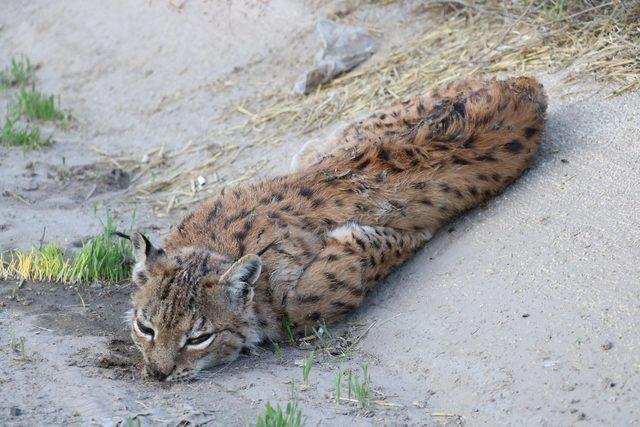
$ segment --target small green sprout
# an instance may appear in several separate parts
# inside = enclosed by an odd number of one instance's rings
[[[357,374],[353,373],[352,369],[349,369],[347,373],[347,387],[348,396],[347,400],[351,402],[357,402],[362,409],[368,406],[370,402],[371,390],[371,379],[368,370],[368,365],[366,364],[362,366],[362,378]],[[336,400],[339,404],[341,397],[341,387],[342,385],[344,372],[339,368],[335,381]]]
[[[41,120],[63,120],[64,115],[59,109],[56,101],[53,95],[48,95],[44,94],[38,90],[32,85],[29,89],[22,87],[17,94],[15,108],[17,113],[32,119]]]
[[[11,60],[11,64],[1,71],[0,72],[0,86],[8,87],[17,86],[22,86],[33,82],[34,76],[34,68],[30,60],[25,56],[14,56]]]
[[[267,403],[264,417],[259,417],[255,427],[301,427],[304,423],[302,412],[298,407],[297,404],[287,403],[284,412],[278,404],[274,409],[268,401]]]
[[[39,148],[45,145],[48,141],[42,138],[38,127],[30,125],[31,124],[18,125],[16,121],[7,117],[3,126],[0,130],[0,144],[4,145],[17,146],[27,149]]]
[[[305,361],[302,367],[302,371],[303,381],[305,385],[309,385],[309,376],[314,360],[315,355],[313,351],[305,360]]]
[[[339,368],[337,373],[336,376],[334,384],[335,389],[336,403],[340,404],[341,392],[341,387],[343,379],[344,373],[343,369]]]

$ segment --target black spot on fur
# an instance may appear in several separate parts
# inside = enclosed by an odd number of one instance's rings
[[[475,160],[480,161],[494,162],[498,160],[491,154],[489,153],[486,154],[477,156],[476,158],[475,156]]]
[[[353,295],[358,297],[363,295],[364,294],[364,290],[360,288],[349,288],[349,292]],[[352,309],[350,305],[349,308],[350,311]],[[354,306],[353,308],[355,308]]]
[[[529,139],[538,134],[540,130],[538,128],[528,127],[524,129],[524,134],[527,139]]]
[[[475,197],[479,195],[477,188],[474,186],[470,186],[469,188],[468,186],[468,190],[471,195]]]
[[[468,161],[458,156],[453,156],[453,158],[452,163],[458,165],[468,165],[471,163]]]
[[[390,200],[388,203],[395,209],[401,209],[405,207],[405,204],[399,201],[395,200]]]
[[[218,200],[214,203],[214,206],[212,210],[208,213],[207,218],[207,222],[210,222],[217,217],[221,207],[221,202],[222,201]]]
[[[336,224],[335,221],[329,218],[325,218],[321,221],[325,224],[329,226],[332,226]]]
[[[324,203],[322,199],[318,198],[317,198],[313,200],[311,206],[315,209],[320,207],[323,206]]]
[[[477,176],[478,180],[485,181],[489,180],[488,179],[488,177],[484,174],[478,174]]]
[[[433,145],[433,149],[436,151],[447,151],[451,148],[450,147],[444,144],[440,143],[439,144],[435,143]]]
[[[415,189],[422,189],[426,188],[427,184],[426,182],[419,182],[411,184],[411,187]]]
[[[378,158],[382,161],[388,161],[390,158],[388,149],[387,149],[384,147],[379,147],[378,152]]]
[[[466,110],[466,106],[464,102],[465,101],[458,101],[453,104],[453,110],[459,117],[464,118],[465,116]]]
[[[497,173],[493,173],[491,176],[491,177],[494,181],[499,182],[501,179],[501,175]]]
[[[370,161],[370,159],[366,159],[355,167],[357,168],[355,169],[361,170],[365,168],[369,165]]]
[[[279,201],[279,202],[284,200],[284,196],[282,194],[278,193],[277,192],[274,196],[275,200]]]
[[[310,320],[315,322],[320,320],[321,316],[322,315],[318,312],[314,312],[308,315],[308,316]]]
[[[332,303],[332,304],[335,309],[342,313],[345,313],[352,310],[357,306],[350,304],[348,304],[340,301],[336,301]]]
[[[298,299],[299,302],[304,304],[305,303],[316,303],[320,301],[321,299],[321,297],[317,295],[308,295],[306,296],[299,296]]]
[[[244,231],[237,232],[233,234],[234,237],[237,242],[243,242],[247,235],[246,231],[242,230]]]
[[[338,256],[334,254],[331,254],[326,257],[326,258],[328,262],[333,262],[338,260],[339,258]]]
[[[521,152],[524,147],[522,143],[520,141],[516,140],[512,140],[512,141],[508,143],[503,146],[505,150],[513,154],[517,154]]]
[[[428,199],[422,199],[418,201],[421,204],[428,205],[426,206],[431,206],[434,204]]]
[[[476,140],[476,135],[474,135],[472,134],[459,144],[459,147],[462,148],[470,148],[475,144]]]
[[[303,188],[302,187],[299,191],[299,194],[303,197],[307,198],[311,198],[313,194],[313,191],[309,188],[305,188],[307,187]]]

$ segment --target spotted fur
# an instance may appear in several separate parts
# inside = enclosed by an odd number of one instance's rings
[[[285,317],[297,328],[333,320],[358,306],[372,286],[392,269],[413,255],[443,224],[501,191],[524,171],[537,149],[544,130],[546,99],[542,86],[532,78],[485,82],[470,80],[454,83],[426,95],[415,97],[345,128],[330,143],[331,149],[320,157],[307,162],[298,172],[239,186],[205,202],[183,218],[167,235],[161,249],[155,249],[144,236],[134,233],[133,240],[137,263],[133,279],[141,286],[133,297],[132,336],[143,352],[149,373],[159,379],[179,379],[212,365],[235,359],[241,350],[266,339],[278,339]],[[187,343],[211,338],[205,349]],[[141,333],[141,327],[153,331],[152,336]]]

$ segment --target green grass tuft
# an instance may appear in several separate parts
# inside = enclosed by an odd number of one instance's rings
[[[309,377],[310,373],[314,360],[315,355],[313,351],[305,360],[305,361],[302,367],[302,371],[303,381],[305,385],[309,385]]]
[[[65,283],[95,282],[108,283],[116,283],[121,282],[129,278],[131,273],[130,260],[132,255],[129,243],[122,239],[112,237],[112,233],[117,230],[110,215],[106,210],[106,218],[102,233],[90,240],[84,243],[81,249],[66,257],[64,251],[53,242],[33,249],[29,253],[18,252],[0,256],[0,279],[20,279],[36,281],[51,281]]]
[[[348,396],[345,400],[341,398],[342,392],[342,385],[345,372],[340,368],[337,373],[334,383],[336,401],[339,403],[341,399],[349,402],[356,403],[362,408],[368,407],[370,403],[371,393],[371,379],[368,370],[368,365],[364,364],[362,367],[362,378],[351,369],[348,370],[347,375],[347,390]]]
[[[299,427],[303,425],[304,421],[302,411],[298,408],[297,404],[288,403],[284,411],[283,411],[278,404],[274,409],[268,401],[267,403],[264,417],[259,417],[255,427]]]
[[[106,215],[106,222],[102,233],[96,237],[83,244],[82,248],[74,255],[70,276],[72,282],[86,282],[103,281],[109,283],[113,283],[120,282],[127,279],[130,274],[130,266],[128,261],[131,257],[131,249],[130,244],[126,240],[119,238],[114,239],[112,235],[116,228],[111,217],[107,210]]]
[[[0,144],[5,145],[18,146],[27,149],[39,148],[45,145],[48,141],[41,137],[39,128],[28,124],[21,126],[16,124],[16,122],[8,118],[6,118],[4,126],[0,130]]]
[[[344,373],[343,369],[339,368],[337,373],[336,376],[334,384],[335,391],[336,403],[340,404],[341,392],[341,387],[343,379]]]
[[[17,86],[21,86],[33,83],[35,70],[29,59],[25,56],[20,56],[11,58],[11,64],[1,71],[0,72],[0,86],[8,87]]]
[[[15,107],[18,114],[26,116],[32,119],[41,120],[60,120],[64,119],[64,114],[59,109],[56,101],[53,95],[48,95],[44,94],[38,90],[33,85],[29,88],[22,87],[17,94]]]

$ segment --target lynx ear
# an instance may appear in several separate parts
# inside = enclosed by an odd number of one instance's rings
[[[253,300],[253,287],[260,275],[262,266],[260,257],[256,255],[250,254],[244,256],[233,264],[220,278],[219,282],[223,287],[225,296],[228,300],[231,306],[239,309]]]
[[[135,261],[135,265],[133,271],[133,279],[140,284],[144,284],[147,279],[147,271],[153,263],[157,261],[161,257],[165,256],[164,251],[153,246],[147,237],[138,231],[134,231],[130,237]]]

